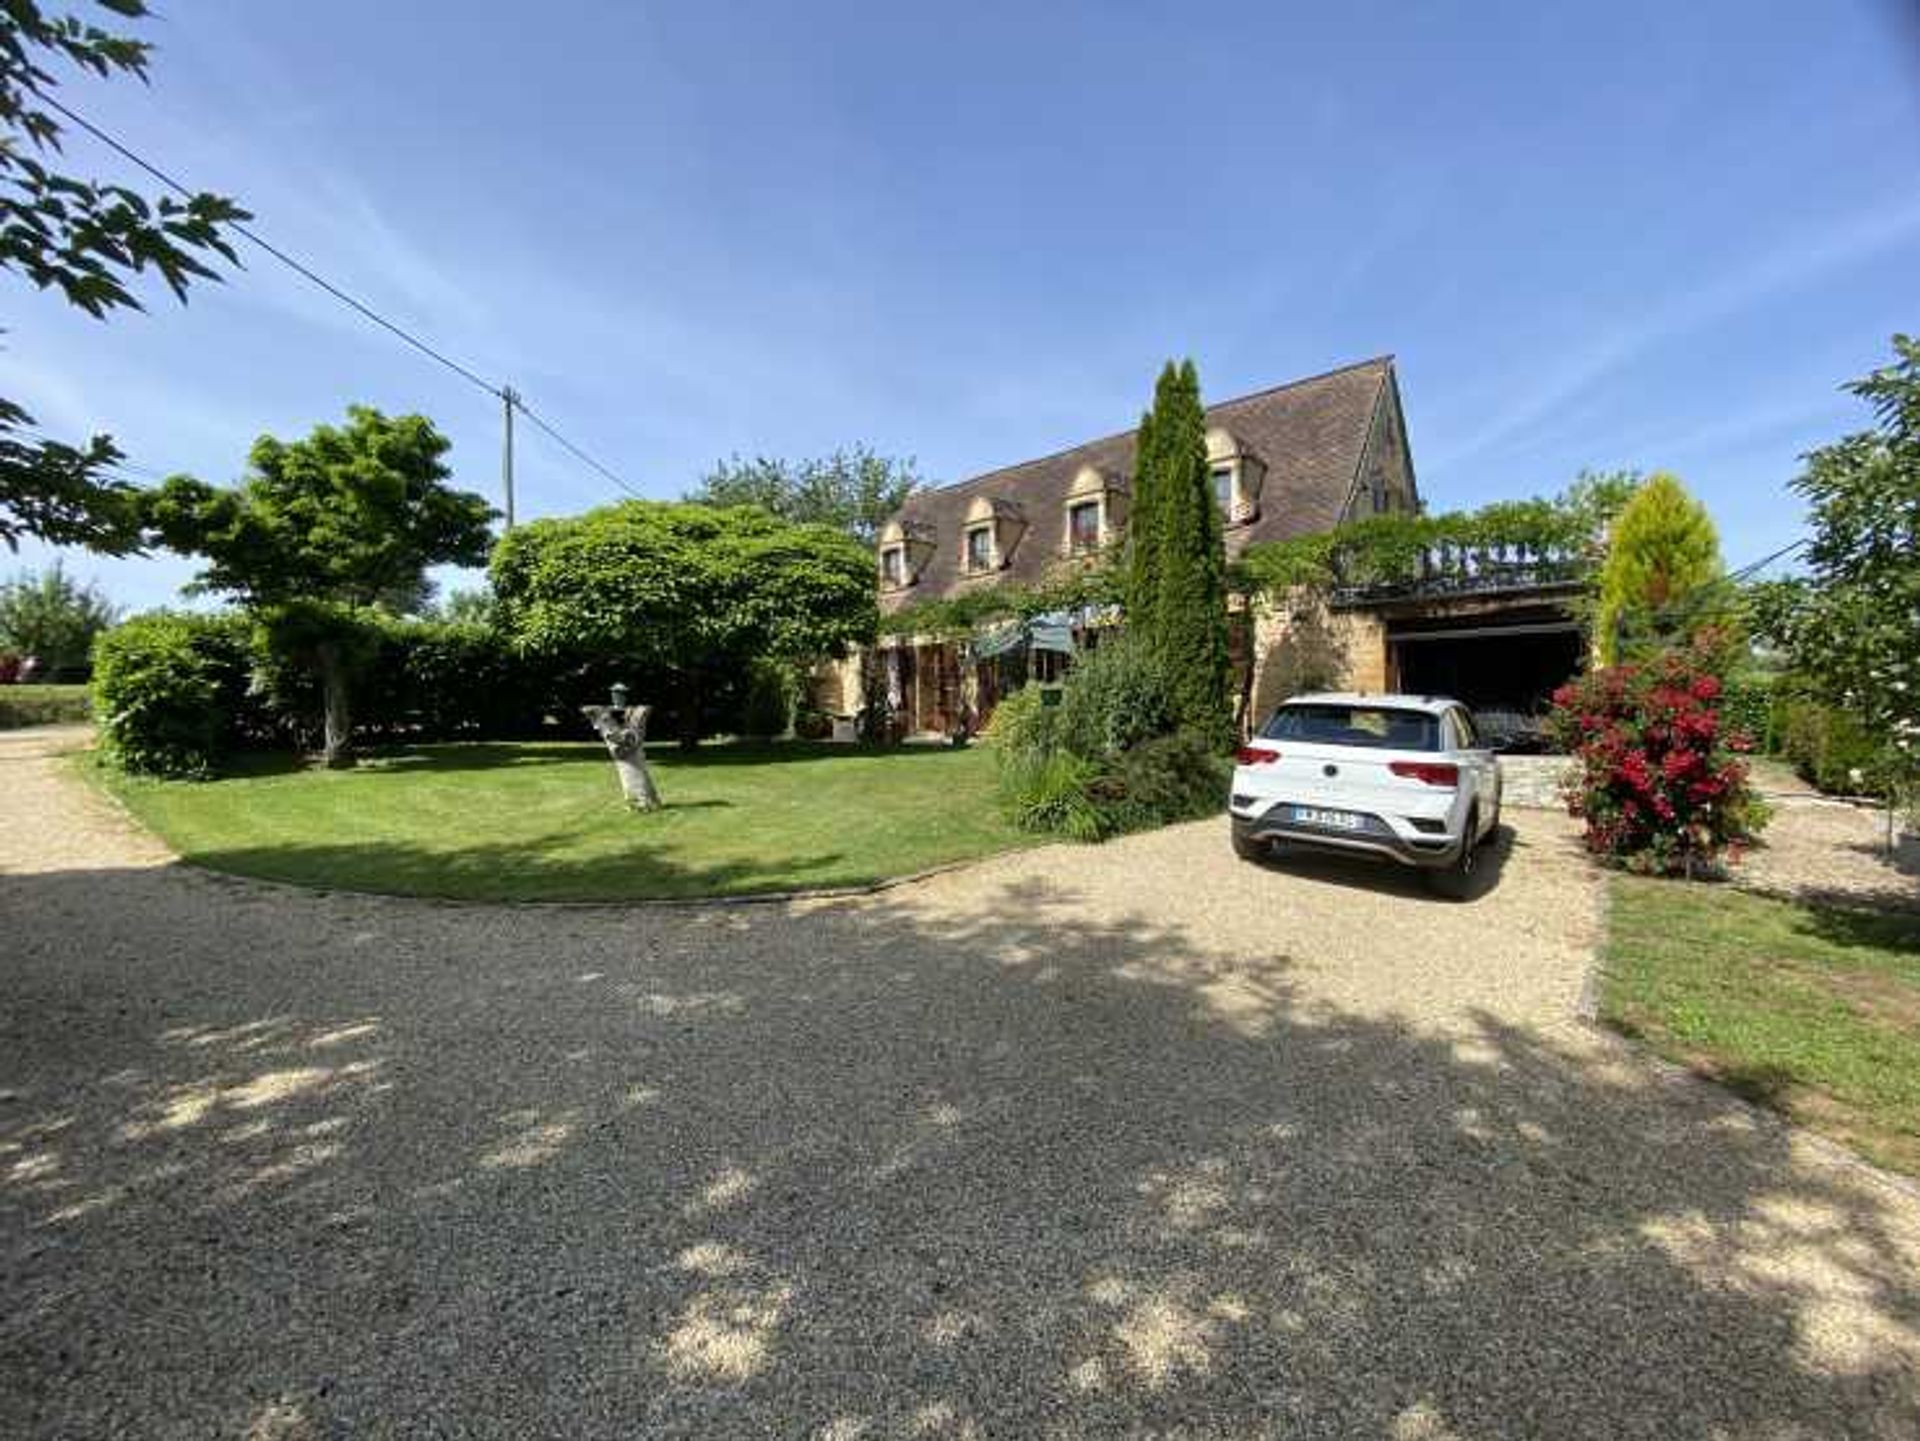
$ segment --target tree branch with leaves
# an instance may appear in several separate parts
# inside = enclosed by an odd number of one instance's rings
[[[211,193],[150,198],[124,185],[79,178],[55,167],[65,132],[61,104],[53,98],[61,67],[104,78],[125,74],[146,81],[151,46],[84,21],[75,15],[50,13],[34,0],[0,2],[0,268],[102,320],[116,310],[144,308],[134,286],[145,274],[156,274],[182,303],[191,283],[219,278],[212,262],[239,263],[223,229],[251,218],[234,201]],[[123,454],[106,435],[68,442],[33,434],[34,417],[18,402],[0,396],[0,541],[14,549],[23,535],[120,554],[139,548],[136,489],[113,473]],[[100,8],[129,21],[148,15],[141,0],[98,0]]]

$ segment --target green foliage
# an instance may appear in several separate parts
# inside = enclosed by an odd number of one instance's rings
[[[1103,817],[1090,792],[1101,773],[1095,763],[1060,749],[1048,753],[1002,756],[1000,762],[1000,793],[1009,820],[1021,830],[1055,834],[1083,842],[1097,841],[1103,834]]]
[[[1124,575],[1124,599],[1128,626],[1164,674],[1170,705],[1180,724],[1227,745],[1232,727],[1224,521],[1215,497],[1208,464],[1205,415],[1196,369],[1189,359],[1176,367],[1169,361],[1158,379],[1153,408],[1143,419],[1137,443],[1133,507],[1130,513]]]
[[[164,194],[153,200],[122,186],[81,180],[53,169],[47,159],[61,148],[62,122],[44,100],[61,82],[49,65],[62,63],[95,78],[147,77],[149,46],[26,0],[8,0],[0,9],[0,266],[99,319],[118,309],[142,308],[132,284],[150,270],[183,302],[190,282],[215,278],[210,259],[236,259],[222,229],[251,218],[229,199],[202,192],[183,201]],[[110,473],[123,456],[106,435],[72,445],[31,436],[32,416],[18,405],[0,396],[0,539],[13,549],[22,534],[121,554],[138,546],[138,517],[134,489]],[[147,15],[139,0],[101,0],[105,9],[131,20]]]
[[[721,507],[754,505],[790,523],[825,525],[844,532],[869,551],[876,545],[881,527],[922,483],[912,460],[880,456],[863,444],[821,458],[792,462],[764,457],[744,460],[737,456],[716,465],[687,497],[690,502]]]
[[[1084,759],[1108,761],[1145,740],[1174,730],[1178,722],[1174,698],[1166,668],[1131,628],[1080,657],[1064,681],[1054,734],[1059,746]]]
[[[1249,546],[1236,570],[1239,588],[1279,595],[1295,587],[1386,586],[1510,573],[1517,577],[1582,578],[1604,554],[1607,525],[1642,482],[1635,473],[1583,473],[1556,497],[1494,503],[1473,511],[1426,515],[1395,512],[1344,522],[1332,530]]]
[[[1789,652],[1795,670],[1806,676],[1823,701],[1850,714],[1877,754],[1871,768],[1904,800],[1920,788],[1920,341],[1896,334],[1894,362],[1847,387],[1872,407],[1877,425],[1810,453],[1794,488],[1809,502],[1811,537],[1806,556],[1810,574],[1804,586],[1783,593],[1772,626]]]
[[[1037,682],[1028,684],[1002,699],[993,710],[984,734],[1002,757],[1028,757],[1048,754],[1058,748],[1060,706],[1047,704],[1046,688]]]
[[[764,660],[752,664],[740,712],[738,733],[755,738],[773,738],[785,734],[794,711],[798,688],[793,666]]]
[[[1771,674],[1749,670],[1728,676],[1718,701],[1719,710],[1729,734],[1746,736],[1755,752],[1772,753],[1777,749],[1774,720],[1778,679]]]
[[[261,716],[250,692],[251,659],[250,628],[241,617],[195,615],[160,611],[134,617],[99,636],[95,642],[92,705],[107,758],[133,773],[186,778],[206,777]]]
[[[326,756],[330,764],[347,759],[351,722],[348,700],[358,660],[367,650],[373,608],[418,604],[431,564],[479,565],[486,559],[492,510],[480,496],[451,488],[444,458],[450,444],[424,416],[389,417],[370,407],[354,406],[344,427],[318,426],[304,439],[288,443],[265,435],[252,446],[247,477],[235,488],[216,488],[188,476],[175,476],[144,499],[147,527],[169,548],[207,560],[193,588],[230,595],[258,615],[268,639],[317,675],[324,695]]]
[[[1049,831],[1084,841],[1211,814],[1224,805],[1228,768],[1211,736],[1175,729],[1170,696],[1158,663],[1131,634],[1114,638],[1084,657],[1066,677],[1058,705],[1046,705],[1046,689],[1034,683],[1001,701],[987,729],[1002,768],[1002,793],[1010,818],[1023,829]]]
[[[359,607],[389,604],[396,596],[417,596],[426,568],[439,564],[478,566],[487,560],[493,512],[481,496],[451,488],[444,458],[450,442],[422,415],[388,417],[372,407],[352,406],[345,427],[318,425],[305,439],[288,442],[264,435],[251,447],[247,477],[235,488],[216,488],[187,476],[174,476],[150,496],[145,506],[148,526],[164,545],[208,562],[194,584],[199,591],[230,595],[249,607],[315,599]]]
[[[38,658],[40,679],[54,679],[71,672],[85,670],[94,637],[113,623],[116,611],[97,587],[72,580],[58,561],[42,573],[24,573],[0,587],[0,651]]]
[[[95,653],[114,657],[114,675],[95,675],[95,699],[110,756],[129,770],[204,776],[240,749],[289,744],[309,747],[317,736],[322,687],[303,652],[307,646],[344,639],[331,623],[288,607],[248,614],[187,615],[162,612],[138,616],[102,636]],[[515,651],[492,629],[471,623],[399,619],[364,610],[355,614],[348,640],[358,688],[352,729],[357,743],[526,738],[544,733],[549,712],[571,715],[573,706],[605,692],[599,678],[570,675]]]
[[[0,730],[46,725],[86,722],[91,713],[88,687],[81,685],[0,684]]]
[[[1598,606],[1595,618],[1597,646],[1603,663],[1646,656],[1684,644],[1706,627],[1727,621],[1732,598],[1725,590],[1717,534],[1707,510],[1672,475],[1662,472],[1649,477],[1615,519],[1605,563],[1600,572]]]
[[[1188,730],[1147,739],[1119,757],[1108,786],[1094,788],[1096,803],[1101,807],[1109,834],[1207,817],[1224,809],[1231,776],[1231,765],[1213,746],[1208,738]]]
[[[1802,778],[1825,793],[1840,795],[1884,795],[1894,779],[1887,771],[1888,751],[1855,714],[1805,695],[1788,694],[1779,704],[1777,722],[1781,752]]]
[[[429,618],[443,621],[487,625],[492,624],[494,608],[494,597],[490,588],[483,586],[454,589],[430,609]]]
[[[803,662],[872,640],[877,621],[871,555],[854,540],[823,525],[791,525],[757,508],[629,501],[571,518],[533,521],[504,537],[494,553],[491,571],[501,627],[519,646],[552,657],[615,661],[669,677],[680,695],[684,741],[697,734],[700,695],[744,674],[754,659]]]
[[[963,639],[990,625],[1010,620],[1025,621],[1043,614],[1103,609],[1121,604],[1124,572],[1108,564],[1075,564],[1059,568],[1058,572],[1035,586],[1002,584],[966,592],[948,598],[923,600],[880,617],[879,633],[889,635],[915,635],[941,639]]]

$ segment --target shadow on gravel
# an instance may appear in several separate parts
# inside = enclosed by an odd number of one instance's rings
[[[638,842],[629,850],[583,855],[568,849],[576,836],[560,834],[489,843],[459,839],[444,850],[427,849],[420,844],[370,841],[320,845],[282,840],[255,847],[207,848],[193,852],[190,863],[215,873],[343,892],[474,901],[560,901],[578,903],[702,899],[800,890],[815,886],[852,886],[887,878],[891,870],[882,863],[871,872],[849,872],[842,853],[831,849],[779,858],[724,860],[694,865]],[[722,798],[673,802],[674,812],[732,808]]]
[[[472,912],[354,898],[268,895],[162,870],[0,878],[8,992],[0,1033],[0,1430],[9,1435],[570,1435],[1019,1436],[1156,1432],[1397,1437],[1910,1437],[1920,1430],[1920,1294],[1913,1200],[1860,1172],[1797,1161],[1780,1129],[1711,1089],[1670,1085],[1575,1032],[1558,1042],[1473,1015],[1441,1031],[1310,1001],[1293,960],[1231,961],[1143,914],[1090,923],[1057,886],[1009,884],[971,913],[910,890],[852,905],[681,914]]]
[[[1305,848],[1288,848],[1284,844],[1273,848],[1268,856],[1254,863],[1334,886],[1380,891],[1392,895],[1438,900],[1419,870],[1396,863],[1362,857],[1347,857]],[[1511,826],[1502,824],[1489,834],[1476,857],[1476,871],[1465,901],[1476,901],[1491,893],[1499,884],[1502,873],[1516,851],[1528,846]]]

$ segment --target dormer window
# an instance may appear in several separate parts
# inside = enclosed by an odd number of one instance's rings
[[[991,524],[981,524],[970,527],[965,534],[965,568],[970,573],[984,572],[992,569],[993,539],[993,528]]]
[[[1068,511],[1069,550],[1075,554],[1097,550],[1101,544],[1101,502],[1098,498],[1073,502]]]
[[[1127,486],[1118,471],[1089,464],[1080,466],[1063,500],[1060,553],[1068,557],[1084,557],[1098,553],[1118,535],[1126,520]]]
[[[1252,449],[1229,430],[1215,426],[1206,433],[1210,478],[1216,501],[1228,526],[1251,524],[1260,515],[1260,499],[1266,472],[1265,464]]]
[[[903,545],[894,545],[883,549],[881,553],[881,571],[883,583],[889,587],[899,587],[905,583],[905,557]]]

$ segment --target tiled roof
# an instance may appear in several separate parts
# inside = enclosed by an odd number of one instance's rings
[[[1048,456],[913,495],[895,517],[904,525],[929,531],[934,547],[914,585],[882,594],[883,607],[889,609],[982,586],[1006,583],[1036,585],[1058,561],[1061,517],[1075,477],[1088,465],[1132,478],[1135,433],[1130,430]],[[1257,519],[1227,529],[1228,552],[1236,555],[1250,543],[1330,529],[1339,519],[1358,475],[1375,411],[1393,377],[1392,356],[1383,356],[1208,407],[1208,426],[1225,428],[1267,466]],[[1002,569],[985,576],[966,576],[961,571],[962,536],[969,507],[981,498],[1016,502],[1031,522]]]

